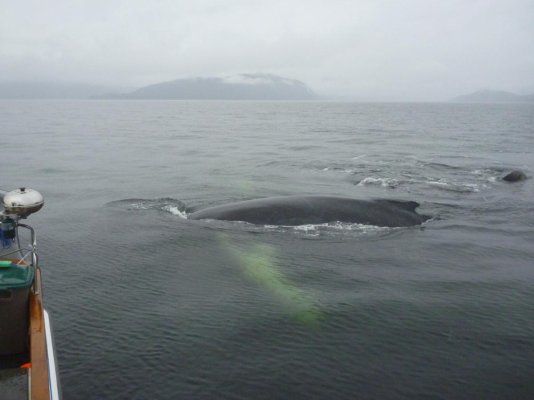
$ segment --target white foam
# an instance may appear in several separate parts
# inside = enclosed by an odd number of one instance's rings
[[[470,189],[474,192],[478,192],[480,191],[479,187],[480,188],[478,184],[471,184],[467,183],[463,185],[463,186]]]
[[[316,236],[324,232],[353,232],[365,234],[384,232],[394,229],[389,227],[382,227],[373,225],[369,225],[357,223],[348,223],[336,221],[336,222],[317,224],[306,224],[294,226],[280,225],[265,225],[264,228],[271,230],[277,230],[301,232],[307,235],[311,235]]]
[[[495,172],[489,169],[482,170],[478,169],[477,169],[478,170],[473,170],[471,173],[480,177],[483,178],[486,176],[486,180],[487,182],[494,183],[498,180],[498,176],[494,175],[492,175],[491,174]],[[487,187],[484,184],[483,187]],[[490,175],[490,176],[488,176],[486,175]]]
[[[344,173],[348,174],[352,174],[356,171],[354,170],[349,168],[333,167],[325,167],[320,170],[322,171],[341,171]]]
[[[178,207],[168,205],[164,207],[164,209],[174,215],[184,219],[187,219],[187,214],[185,211],[181,211]]]
[[[149,206],[144,203],[134,203],[130,205],[130,209],[139,210],[148,210],[149,208]]]
[[[383,187],[387,187],[392,188],[398,186],[398,182],[396,179],[390,178],[382,178],[370,177],[366,177],[366,178],[360,181],[357,185],[358,186],[371,185],[379,185]]]
[[[480,192],[480,185],[475,183],[465,183],[461,184],[451,183],[442,178],[437,181],[428,181],[428,185],[434,186],[441,189],[453,191],[458,192]],[[481,186],[484,188],[487,186],[483,185]]]
[[[359,231],[363,233],[379,232],[388,231],[393,228],[388,227],[384,227],[357,223],[350,223],[336,222],[332,224],[327,224],[328,228],[331,229],[338,230]]]
[[[317,231],[319,227],[324,226],[326,226],[326,224],[320,224],[316,225],[312,224],[304,224],[306,225],[290,226],[284,226],[284,228],[288,228],[291,229],[298,231],[309,232]]]
[[[433,186],[445,187],[449,187],[450,185],[450,184],[442,179],[441,179],[437,181],[429,181],[428,183]]]

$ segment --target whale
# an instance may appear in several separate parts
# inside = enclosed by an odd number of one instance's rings
[[[249,200],[202,209],[189,214],[188,219],[195,220],[211,220],[240,221],[258,225],[270,225],[293,226],[312,224],[321,224],[335,222],[354,223],[384,227],[405,227],[419,225],[431,218],[430,216],[419,214],[414,210],[420,205],[414,201],[379,199],[365,200],[341,197],[316,195],[312,196],[293,195],[289,196],[272,197]]]
[[[507,182],[517,182],[526,180],[527,178],[526,174],[523,171],[519,170],[513,170],[501,179]]]

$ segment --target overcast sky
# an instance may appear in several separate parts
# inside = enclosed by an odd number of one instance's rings
[[[374,100],[438,100],[484,88],[513,91],[521,94],[534,93],[534,0],[407,0],[397,1],[375,0],[274,0],[270,1],[248,0],[117,0],[76,0],[54,1],[0,0],[0,80],[55,80],[101,84],[136,86],[185,77],[230,75],[243,72],[265,72],[302,80],[321,94]]]

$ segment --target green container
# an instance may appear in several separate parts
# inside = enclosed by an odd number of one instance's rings
[[[27,288],[31,286],[33,282],[34,278],[34,267],[18,265],[11,263],[10,267],[0,266],[0,290],[5,290],[23,288]]]
[[[35,271],[33,267],[16,265],[7,266],[5,262],[0,265],[0,355],[5,354],[17,354],[27,351],[28,343],[29,296],[31,287],[33,283]]]

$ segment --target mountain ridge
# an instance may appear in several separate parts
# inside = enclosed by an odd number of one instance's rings
[[[511,92],[494,90],[483,89],[464,95],[454,97],[449,101],[456,102],[478,102],[482,103],[489,102],[501,102],[505,103],[512,102],[534,102],[534,94],[528,95],[519,95]]]
[[[311,100],[320,98],[307,85],[300,81],[269,74],[252,74],[248,73],[224,77],[202,77],[179,79],[147,85],[131,92],[116,95],[110,94],[100,98],[129,99],[165,99],[188,100]]]

